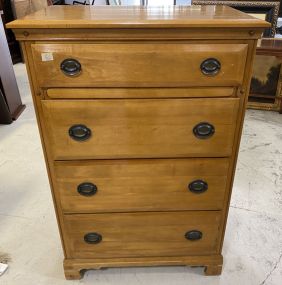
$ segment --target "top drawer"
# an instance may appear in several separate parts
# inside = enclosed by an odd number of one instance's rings
[[[205,86],[233,86],[242,83],[248,44],[195,44],[182,42],[169,44],[159,43],[141,43],[135,44],[131,43],[99,44],[33,44],[32,49],[38,83],[42,87],[166,87]]]

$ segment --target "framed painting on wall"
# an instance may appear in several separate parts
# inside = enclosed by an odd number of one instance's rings
[[[282,112],[282,40],[274,39],[263,39],[259,42],[254,61],[253,73],[251,82],[250,93],[248,103],[248,108],[258,109],[273,110],[277,111]]]

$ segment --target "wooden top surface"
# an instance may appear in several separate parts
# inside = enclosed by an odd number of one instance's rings
[[[225,6],[175,6],[151,7],[129,6],[60,6],[54,5],[34,13],[12,22],[7,25],[8,28],[45,28],[43,29],[54,28],[138,28],[146,27],[150,28],[167,27],[227,27],[260,28],[270,26],[267,22],[255,18],[232,8]]]

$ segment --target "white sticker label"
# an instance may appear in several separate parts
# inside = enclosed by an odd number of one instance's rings
[[[7,264],[0,263],[0,277],[3,273],[4,274],[5,271],[7,270],[8,266]]]
[[[53,61],[53,53],[49,52],[50,53],[41,53],[42,60],[43,62],[46,61]]]

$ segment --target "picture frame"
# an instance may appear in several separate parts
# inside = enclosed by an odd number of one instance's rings
[[[282,39],[263,39],[259,41],[254,62],[253,74],[252,78],[248,103],[247,107],[252,109],[269,110],[277,111],[282,114]]]
[[[247,1],[217,0],[193,0],[192,3],[194,5],[226,5],[234,8],[241,11],[252,15],[257,14],[259,18],[266,20],[267,22],[271,23],[271,27],[264,32],[263,37],[269,37],[273,38],[275,36],[277,23],[279,12],[280,5],[280,1],[263,1],[257,0],[253,1],[251,0]]]

